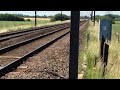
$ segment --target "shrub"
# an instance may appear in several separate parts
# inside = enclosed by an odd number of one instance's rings
[[[32,21],[30,19],[26,19],[26,21]]]
[[[69,16],[68,16],[64,14],[61,15],[60,13],[55,15],[51,18],[50,22],[51,20],[51,22],[60,20],[64,21],[65,20],[69,20],[70,19]]]

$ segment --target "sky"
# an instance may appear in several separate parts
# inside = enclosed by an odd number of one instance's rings
[[[0,11],[0,13],[5,13],[16,14],[20,13],[18,14],[31,15],[31,16],[35,15],[35,12],[34,11]],[[37,11],[37,15],[41,16],[42,15],[48,15],[49,16],[50,15],[54,15],[58,13],[61,13],[61,11]],[[110,13],[111,14],[115,14],[120,15],[120,11],[108,11],[110,12],[106,11],[96,11],[96,15],[102,15]],[[90,16],[91,11],[82,11],[80,12],[81,16],[86,16],[84,15]],[[62,11],[62,13],[70,16],[70,11]]]

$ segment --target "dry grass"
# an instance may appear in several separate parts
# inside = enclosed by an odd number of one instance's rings
[[[85,79],[100,79],[104,78],[102,76],[102,68],[101,63],[99,57],[99,46],[98,35],[99,31],[98,33],[98,26],[99,28],[98,22],[94,28],[91,24],[90,22],[90,27],[88,29],[90,32],[90,37],[91,35],[90,39],[89,46],[87,50],[86,56],[87,60],[87,65],[86,74],[84,76]],[[120,42],[117,41],[117,38],[114,32],[114,28],[113,27],[112,32],[113,30],[112,39],[109,46],[108,64],[106,68],[105,77],[107,79],[120,79]],[[97,60],[97,63],[95,67],[94,66],[95,60]]]
[[[98,33],[98,24],[95,25],[97,26],[93,26],[93,24],[94,23],[90,22],[89,23],[88,31],[90,31],[90,39],[88,45],[88,49],[86,44],[86,52],[85,52],[87,67],[84,75],[84,79],[101,79],[102,77],[101,69],[100,65],[101,65],[99,61],[99,48]],[[97,62],[96,66],[95,63],[95,62]]]
[[[108,63],[106,75],[106,78],[113,79],[120,79],[120,42],[117,42],[117,39],[115,34],[113,32],[112,39],[109,49],[109,56],[108,61],[109,59]]]
[[[37,21],[50,21],[50,18],[37,18]],[[35,21],[35,18],[24,18],[26,21],[26,19],[30,19],[31,21]]]

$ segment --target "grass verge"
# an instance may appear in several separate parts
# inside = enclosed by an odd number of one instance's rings
[[[100,66],[99,59],[99,49],[98,34],[98,24],[95,24],[97,25],[93,27],[93,25],[91,21],[89,23],[89,27],[87,29],[87,33],[91,32],[90,33],[90,37],[88,43],[86,41],[85,47],[84,56],[82,60],[85,62],[86,62],[86,67],[85,72],[83,78],[84,79],[101,79],[102,77],[102,70]]]
[[[97,25],[93,27],[91,22],[90,21],[89,26],[87,31],[90,31],[90,38],[88,46],[88,47],[87,49],[86,47],[86,52],[84,52],[84,55],[86,59],[86,63],[87,65],[84,76],[82,77],[85,79],[103,79],[102,74],[102,67],[99,56],[99,48],[98,33],[99,33],[98,31],[98,27],[99,27],[98,23],[95,24]],[[118,23],[116,24],[114,24],[112,28],[112,39],[109,46],[108,64],[106,68],[105,77],[103,78],[108,79],[120,79],[120,42],[118,42],[117,37],[115,33],[118,32],[119,32],[120,28],[120,24]],[[87,47],[87,45],[85,46]]]

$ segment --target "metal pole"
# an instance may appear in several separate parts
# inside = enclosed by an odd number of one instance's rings
[[[36,20],[37,14],[35,10],[35,12],[35,27],[37,24]]]
[[[92,22],[93,11],[91,11],[91,20]]]
[[[95,25],[95,10],[94,12],[94,27]]]
[[[62,22],[62,10],[61,12],[61,24]]]
[[[71,24],[70,39],[70,53],[69,68],[69,79],[77,79],[78,77],[78,63],[79,49],[79,25],[80,21],[79,23],[80,19],[80,11],[71,11]]]

